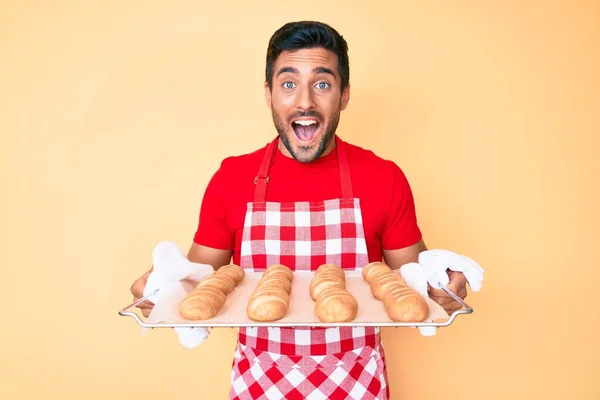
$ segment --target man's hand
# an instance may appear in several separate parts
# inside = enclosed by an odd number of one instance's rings
[[[227,265],[231,260],[233,251],[229,250],[215,249],[193,243],[186,258],[191,262],[210,265],[216,269],[224,265]],[[134,297],[134,302],[143,297],[143,291],[147,283],[148,278],[153,269],[153,267],[133,283],[130,290]],[[151,302],[147,300],[135,306],[140,309],[144,317],[148,317],[154,306],[155,305]],[[196,286],[197,282],[189,280],[188,281]]]
[[[134,297],[134,302],[138,300],[143,297],[143,291],[146,285],[148,278],[153,269],[151,269],[135,281],[132,285],[130,289]],[[140,309],[144,317],[148,317],[154,305],[152,302],[146,300],[135,307],[140,308]]]
[[[442,306],[448,314],[450,314],[460,309],[461,305],[458,303],[443,290],[441,289],[435,289],[428,285],[428,291],[430,298]],[[448,289],[459,297],[464,300],[467,295],[467,287],[466,289],[467,280],[462,272],[452,271],[448,271],[449,281],[447,288]]]

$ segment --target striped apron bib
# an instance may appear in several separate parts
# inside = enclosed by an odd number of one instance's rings
[[[380,339],[380,329],[376,327],[299,328],[282,328],[270,327],[248,328],[243,327],[239,330],[231,374],[230,399],[240,400],[249,399],[389,399],[389,389],[384,352]],[[321,264],[334,263],[345,269],[356,269],[369,264],[359,199],[354,198],[345,144],[336,137],[336,150],[338,155],[342,193],[341,198],[312,202],[278,203],[266,201],[266,196],[270,165],[277,150],[278,138],[271,142],[267,148],[257,177],[254,202],[248,203],[241,246],[241,268],[252,271],[264,271],[269,265],[283,264],[294,270],[315,271]]]

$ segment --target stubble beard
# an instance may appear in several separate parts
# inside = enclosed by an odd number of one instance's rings
[[[293,158],[297,161],[303,163],[309,163],[314,161],[321,157],[333,138],[338,127],[340,115],[340,111],[336,112],[325,127],[325,133],[321,137],[315,150],[315,145],[307,146],[299,146],[296,150],[291,142],[290,137],[291,135],[295,136],[295,133],[289,123],[285,123],[276,111],[273,106],[271,106],[273,122],[279,137],[282,142]],[[288,127],[289,129],[289,136],[288,133]],[[305,114],[311,114],[309,112]]]

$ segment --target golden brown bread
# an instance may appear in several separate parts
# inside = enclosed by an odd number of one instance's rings
[[[272,321],[280,319],[286,315],[289,307],[290,296],[281,288],[267,286],[255,290],[248,301],[247,308],[247,314],[249,318],[255,321],[262,322]]]
[[[398,286],[407,286],[399,275],[391,271],[386,273],[382,273],[378,275],[373,278],[370,285],[371,291],[374,297],[378,300],[383,301],[383,294],[388,291],[393,287]]]
[[[186,319],[193,320],[204,320],[212,318],[218,313],[225,303],[226,297],[223,292],[216,288],[211,286],[205,286],[196,289],[186,296],[180,304],[179,309],[181,316]]]
[[[290,282],[293,282],[293,274],[290,268],[284,265],[280,264],[276,264],[270,266],[265,270],[264,275],[267,275],[277,271],[280,273],[282,273],[288,278]]]
[[[315,274],[317,275],[318,274],[326,272],[331,272],[337,275],[342,279],[345,280],[345,274],[342,268],[338,266],[335,264],[323,264],[318,267]]]
[[[262,295],[247,304],[247,314],[251,320],[259,322],[267,322],[279,320],[284,317],[287,313],[289,305],[278,296],[266,295]]]
[[[224,305],[228,294],[232,292],[235,288],[245,278],[245,272],[238,265],[230,264],[220,268],[213,274],[205,278],[196,285],[196,288],[183,299],[179,306],[179,310],[182,317],[186,319],[197,320],[204,320],[209,319],[217,315]]]
[[[392,270],[387,265],[381,262],[372,262],[363,268],[362,273],[363,278],[366,282],[370,283],[373,278],[377,275],[383,273],[389,272]]]
[[[315,303],[315,313],[321,322],[333,323],[344,322],[349,322],[355,319],[358,311],[358,303],[354,297],[347,290],[338,288],[328,288],[321,292]]]
[[[205,286],[213,286],[219,289],[226,295],[232,292],[236,286],[234,278],[225,273],[215,273],[210,275],[198,283],[197,288]]]
[[[275,295],[283,299],[289,303],[290,298],[290,294],[285,291],[282,287],[274,285],[275,284],[261,285],[259,284],[252,293],[249,300],[252,300],[262,295]]]
[[[404,287],[398,288],[386,293],[383,301],[386,311],[392,320],[398,322],[421,322],[425,320],[429,314],[429,307],[424,297],[413,289],[405,285]]]
[[[234,279],[236,287],[242,282],[245,277],[245,271],[241,267],[234,264],[230,264],[221,267],[217,269],[216,274],[224,274]]]
[[[316,301],[321,291],[327,288],[332,287],[340,288],[345,289],[345,279],[340,277],[338,274],[331,272],[317,272],[310,282],[309,291],[311,298]]]
[[[288,267],[281,265],[273,265],[266,269],[249,299],[246,311],[249,318],[255,321],[262,322],[274,321],[282,318],[286,315],[289,308],[291,289],[291,284],[294,276]]]
[[[288,274],[283,271],[277,270],[270,272],[266,272],[264,273],[262,278],[260,279],[262,280],[270,278],[275,278],[284,279],[290,283],[291,285],[292,281],[289,278]]]
[[[263,277],[261,280],[261,285],[268,286],[273,285],[278,286],[282,288],[289,294],[291,294],[291,288],[292,286],[290,281],[284,276],[280,274],[273,273]]]
[[[310,296],[315,302],[315,313],[321,322],[329,322],[331,323],[352,321],[356,317],[358,310],[358,303],[352,294],[345,289],[345,274],[342,268],[334,264],[323,264],[317,268],[315,274],[310,283],[309,290]]]
[[[363,269],[362,274],[364,280],[368,282],[372,293],[374,297],[382,302],[386,311],[392,320],[398,322],[421,322],[425,320],[429,314],[429,307],[424,297],[420,295],[417,291],[408,286],[402,278],[385,264],[380,262],[376,262],[368,265]]]

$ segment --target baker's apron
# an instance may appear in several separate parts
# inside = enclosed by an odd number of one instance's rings
[[[378,327],[292,328],[261,327],[257,328],[240,328],[231,373],[230,399],[333,399],[389,399],[389,389],[384,352]],[[345,144],[335,136],[340,173],[342,198],[311,202],[279,203],[265,201],[269,179],[269,170],[277,149],[278,139],[271,142],[267,148],[257,177],[254,201],[247,205],[241,249],[240,267],[252,271],[264,271],[269,265],[282,264],[294,270],[316,270],[321,264],[332,263],[350,270],[363,267],[369,263],[359,200],[354,198]]]

